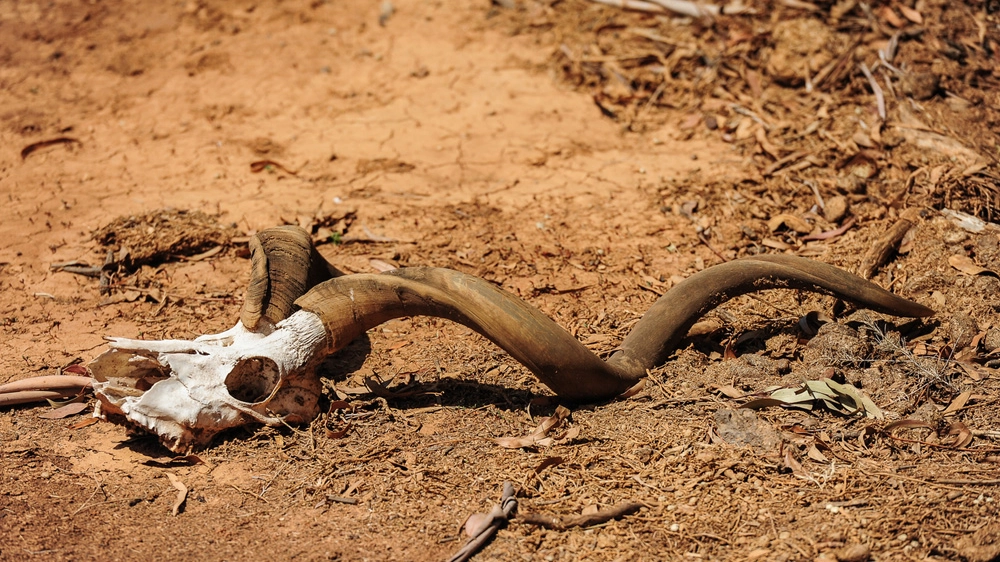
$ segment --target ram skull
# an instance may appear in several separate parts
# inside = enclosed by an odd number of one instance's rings
[[[265,230],[251,240],[252,262],[251,280],[238,324],[230,330],[189,340],[148,341],[111,338],[110,349],[90,363],[99,402],[96,415],[151,432],[176,453],[207,444],[221,431],[255,422],[270,424],[309,422],[319,414],[321,387],[315,368],[320,361],[369,329],[393,318],[426,315],[449,319],[475,330],[511,354],[559,396],[574,402],[592,402],[616,396],[641,380],[648,370],[666,361],[699,316],[732,297],[769,288],[796,288],[835,295],[878,311],[904,316],[928,316],[934,311],[897,296],[840,269],[803,258],[787,256],[755,256],[711,267],[678,284],[658,300],[606,361],[593,354],[557,324],[529,304],[482,279],[442,268],[405,268],[382,274],[343,275],[316,253],[306,232],[294,226]]]

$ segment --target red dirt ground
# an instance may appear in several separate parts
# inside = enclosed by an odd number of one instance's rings
[[[373,272],[377,263],[450,267],[486,278],[540,308],[598,353],[612,349],[652,302],[678,280],[723,260],[763,252],[793,252],[859,272],[867,250],[910,208],[920,212],[907,236],[872,280],[939,311],[934,318],[916,323],[839,309],[833,300],[785,291],[734,300],[710,316],[721,327],[654,372],[638,397],[574,409],[568,423],[579,435],[543,449],[503,449],[493,440],[524,435],[555,408],[549,391],[501,351],[462,326],[427,318],[389,322],[329,361],[326,388],[358,388],[366,376],[412,381],[415,397],[350,396],[358,415],[346,436],[331,435],[332,416],[303,428],[252,428],[228,433],[192,459],[174,459],[154,440],[105,422],[75,428],[86,417],[40,419],[48,404],[0,410],[0,560],[270,559],[275,560],[442,560],[461,547],[463,520],[497,503],[503,481],[515,482],[522,513],[569,517],[631,501],[644,505],[637,514],[584,528],[545,529],[515,518],[475,560],[990,560],[999,555],[1000,381],[993,362],[1000,346],[998,225],[971,232],[942,208],[996,220],[999,105],[996,3],[890,2],[749,3],[758,12],[703,21],[623,11],[578,0],[491,5],[486,1],[378,3],[374,1],[0,2],[0,193],[7,208],[0,227],[0,383],[60,371],[102,353],[105,336],[188,339],[235,324],[247,277],[246,235],[283,222],[317,227],[323,255],[349,272]],[[829,375],[863,389],[886,414],[885,421],[769,407],[747,421],[734,398]],[[136,229],[148,238],[128,249],[146,264],[114,275],[108,296],[95,279],[52,269],[54,263],[102,264],[107,250],[93,235],[103,227],[122,237],[127,218],[151,213],[167,222]],[[858,62],[873,66],[894,35],[901,42],[894,66],[875,69],[889,108],[883,121]],[[183,250],[164,228],[202,211],[199,245]],[[819,309],[838,320],[808,344],[798,318]],[[171,514],[177,493],[168,472],[190,489],[179,515]],[[834,230],[851,220],[855,226],[832,238],[807,242],[802,236]],[[888,426],[901,419],[922,420],[924,428]],[[989,271],[961,270],[966,257]]]

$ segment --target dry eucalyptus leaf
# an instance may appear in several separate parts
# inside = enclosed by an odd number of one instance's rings
[[[913,419],[902,419],[891,423],[885,426],[884,431],[890,433],[897,429],[929,429],[933,430],[935,426],[925,421]]]
[[[824,463],[828,463],[829,459],[824,455],[820,451],[815,444],[810,444],[807,449],[807,456],[812,459],[818,462]]]
[[[43,419],[61,419],[78,414],[87,409],[89,405],[85,400],[64,405],[53,410],[44,413],[38,416]]]
[[[384,272],[391,271],[397,269],[396,266],[382,260],[373,258],[369,260],[369,264],[378,272]]]
[[[558,406],[553,415],[542,419],[538,426],[528,435],[523,437],[509,438],[498,438],[494,441],[503,448],[527,448],[539,446],[544,447],[551,445],[555,439],[547,436],[550,431],[562,423],[570,415],[570,410],[563,406]]]
[[[971,276],[988,274],[996,277],[1000,277],[997,273],[991,270],[978,266],[970,257],[961,255],[951,255],[948,259],[950,265],[961,272]]]
[[[85,418],[75,423],[68,426],[69,429],[77,430],[97,423],[102,420],[100,418],[94,417]]]
[[[170,472],[166,472],[167,476],[173,486],[178,492],[177,497],[172,506],[172,515],[177,516],[180,512],[186,500],[188,492],[187,486],[176,476]]]
[[[768,221],[768,227],[771,232],[779,230],[782,226],[801,234],[807,234],[812,231],[812,226],[803,219],[794,215],[786,214],[781,214],[773,217]]]
[[[791,452],[791,447],[786,447],[784,453],[784,461],[785,467],[790,469],[794,475],[802,478],[812,480],[811,476],[794,457]]]
[[[971,397],[973,393],[970,391],[964,391],[954,398],[945,410],[942,412],[942,416],[949,416],[953,415],[963,408]]]
[[[946,435],[947,439],[942,443],[954,448],[959,449],[964,448],[972,442],[973,435],[970,429],[962,422],[955,422],[949,426]]]
[[[734,399],[738,399],[743,398],[745,394],[734,387],[730,385],[713,385],[713,389],[718,392],[729,398]]]
[[[860,412],[871,418],[881,419],[885,416],[875,403],[858,389],[848,384],[840,384],[828,378],[820,380],[806,380],[801,386],[792,388],[779,388],[772,391],[768,397],[752,400],[742,406],[746,408],[757,409],[774,406],[807,410],[811,410],[819,403],[833,411],[847,415],[851,415]]]
[[[480,534],[482,530],[491,524],[494,518],[490,514],[484,513],[477,513],[469,515],[464,524],[464,531],[468,537],[474,537]]]

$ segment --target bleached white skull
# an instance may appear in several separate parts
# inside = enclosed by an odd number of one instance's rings
[[[256,421],[268,424],[309,422],[318,415],[321,385],[314,371],[315,359],[325,347],[326,332],[319,317],[306,311],[300,311],[274,326],[262,321],[255,331],[248,330],[240,323],[223,333],[201,336],[192,341],[178,340],[147,341],[118,338],[110,338],[110,350],[97,357],[89,366],[95,379],[94,390],[100,402],[96,414],[102,418],[123,421],[158,435],[165,446],[176,452],[187,451],[196,446],[205,445],[219,432]]]

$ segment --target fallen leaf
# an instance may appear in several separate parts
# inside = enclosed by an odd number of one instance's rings
[[[913,23],[918,24],[918,25],[923,23],[923,18],[919,11],[901,4],[896,6],[904,17]]]
[[[50,411],[44,413],[38,416],[43,419],[62,419],[80,413],[88,408],[88,402],[75,402],[73,403],[67,404]]]
[[[794,475],[804,479],[811,480],[811,476],[794,457],[791,451],[791,447],[786,447],[784,451],[784,456],[783,456],[785,467],[790,469]]]
[[[552,457],[547,457],[537,466],[534,469],[535,474],[539,474],[544,470],[549,467],[564,463],[565,462],[563,458],[558,456],[550,456]]]
[[[880,12],[881,17],[889,24],[896,28],[903,28],[907,23],[901,19],[890,6],[883,6]]]
[[[291,175],[297,175],[298,171],[291,170],[276,161],[270,160],[260,160],[258,161],[251,162],[250,169],[252,173],[259,173],[266,170],[273,173],[275,169],[279,169]]]
[[[950,416],[956,413],[964,407],[972,395],[972,391],[964,391],[954,398],[945,410],[940,414],[943,416]]]
[[[560,443],[564,443],[575,439],[580,436],[581,431],[579,427],[572,427],[566,431],[563,435],[561,435],[557,441]]]
[[[818,462],[825,463],[829,462],[828,458],[824,455],[820,451],[815,444],[810,444],[807,449],[807,456],[812,459]]]
[[[22,160],[27,158],[27,156],[39,149],[59,144],[80,144],[80,141],[76,139],[67,137],[60,137],[30,144],[23,148],[20,153]]]
[[[186,261],[200,261],[209,258],[218,254],[223,250],[223,246],[216,246],[208,250],[188,257],[187,256]],[[160,291],[154,288],[149,291],[147,295],[159,303],[162,298]]]
[[[970,429],[962,422],[955,422],[949,426],[946,435],[948,439],[942,440],[942,444],[954,448],[959,449],[964,448],[972,442],[973,435]]]
[[[170,472],[166,472],[167,476],[173,486],[178,492],[177,497],[172,506],[172,515],[177,516],[180,512],[186,500],[188,492],[187,486],[176,476]]]
[[[84,364],[80,363],[75,363],[77,364],[70,365],[63,369],[63,374],[68,374],[82,376],[90,378],[90,373],[88,368]]]
[[[376,259],[370,259],[369,264],[376,270],[380,272],[384,272],[391,271],[397,269],[396,266],[382,260]]]
[[[720,393],[729,398],[734,399],[739,399],[744,397],[745,393],[740,391],[734,387],[730,385],[713,385],[712,389]]]
[[[326,434],[327,439],[340,439],[346,436],[349,431],[351,427],[351,423],[347,423],[341,428],[334,430],[327,429]]]
[[[801,234],[809,234],[812,230],[812,226],[803,219],[794,215],[786,214],[780,214],[771,218],[768,222],[768,228],[772,233],[782,228],[782,226]]]
[[[399,341],[391,344],[385,348],[389,351],[397,350],[408,345],[413,342],[406,340],[402,340],[404,341]]]
[[[69,429],[77,430],[95,424],[100,421],[100,418],[94,417],[85,418],[75,423],[68,426]]]
[[[211,466],[198,456],[193,454],[181,456],[166,456],[151,458],[143,462],[143,464],[162,468],[183,467],[193,466],[203,464]]]
[[[971,276],[987,274],[997,277],[1000,277],[996,272],[976,265],[970,257],[961,255],[951,255],[948,259],[950,265],[961,272]]]
[[[846,415],[850,415],[860,412],[871,418],[882,419],[884,415],[874,402],[858,389],[848,384],[840,384],[828,378],[819,380],[808,380],[798,387],[788,388],[778,388],[770,392],[769,397],[752,400],[743,405],[744,408],[757,409],[774,406],[807,410],[812,410],[818,403],[830,410]]]
[[[489,526],[495,518],[491,514],[483,513],[474,513],[467,518],[464,524],[464,530],[467,537],[474,537],[479,535],[485,527]]]
[[[498,438],[494,441],[503,448],[527,448],[539,446],[544,447],[551,445],[555,440],[547,436],[550,431],[562,423],[571,414],[570,410],[563,406],[558,406],[553,415],[542,419],[538,426],[529,435],[521,437],[514,437]]]

